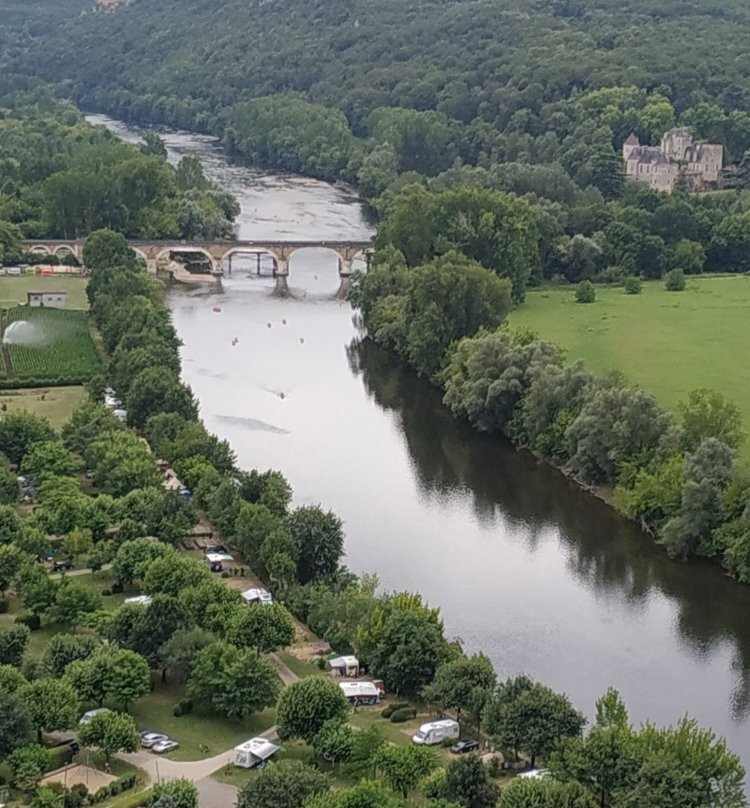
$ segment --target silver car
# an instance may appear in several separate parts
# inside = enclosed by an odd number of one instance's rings
[[[169,740],[168,736],[164,734],[156,732],[148,732],[141,735],[141,745],[145,748],[152,748],[155,743]]]
[[[150,747],[152,752],[159,754],[168,753],[178,748],[179,746],[178,742],[168,738],[156,742]]]

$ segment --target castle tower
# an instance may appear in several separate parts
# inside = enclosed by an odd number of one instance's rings
[[[637,136],[632,131],[630,135],[625,141],[622,148],[623,160],[627,162],[633,150],[641,145]]]

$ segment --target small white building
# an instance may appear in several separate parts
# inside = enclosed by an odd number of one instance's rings
[[[359,682],[340,682],[339,686],[349,702],[354,706],[363,705],[374,705],[378,703],[381,695],[380,691],[374,683],[370,681],[363,681]]]
[[[263,737],[255,737],[235,747],[234,765],[243,768],[251,768],[267,761],[281,748]]]
[[[253,605],[257,604],[264,605],[269,605],[273,603],[273,597],[268,591],[262,588],[251,588],[242,592],[242,597],[245,603],[249,605]]]
[[[359,661],[354,655],[346,655],[329,659],[329,665],[333,673],[338,676],[352,678],[359,676]]]
[[[63,290],[43,290],[39,291],[27,291],[27,305],[30,307],[47,307],[64,309],[67,305],[67,293]]]

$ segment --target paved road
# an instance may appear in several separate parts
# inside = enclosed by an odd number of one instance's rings
[[[59,580],[64,577],[66,578],[82,576],[91,574],[91,570],[84,568],[82,569],[48,574],[51,580]],[[101,569],[101,571],[106,571],[112,569],[112,564],[104,564]]]

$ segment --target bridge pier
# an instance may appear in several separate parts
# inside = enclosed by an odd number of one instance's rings
[[[289,268],[289,258],[274,258],[274,274],[276,282],[273,294],[278,297],[287,297],[289,294],[288,284]]]
[[[344,300],[348,299],[349,293],[351,289],[351,281],[353,273],[353,267],[352,269],[353,259],[339,257],[339,271],[340,283],[339,288],[336,294],[336,298]]]

